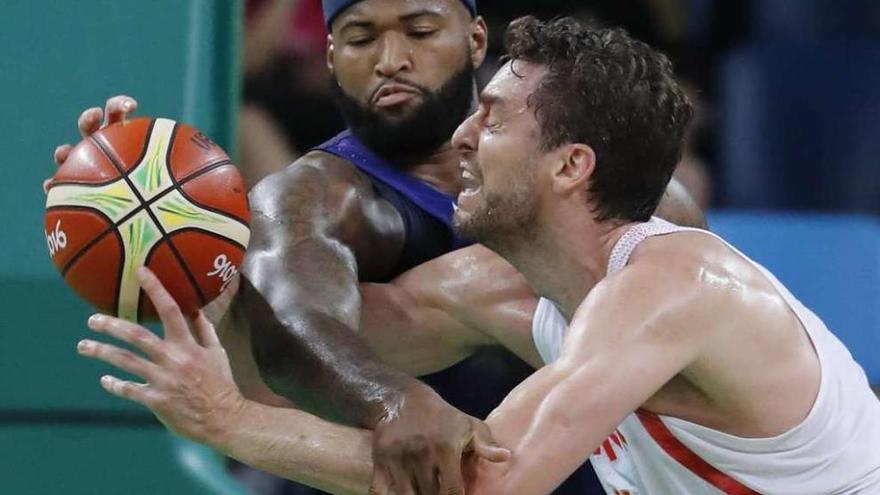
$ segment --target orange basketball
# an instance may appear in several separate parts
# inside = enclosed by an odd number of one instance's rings
[[[195,128],[166,119],[139,118],[105,127],[77,145],[52,179],[46,202],[45,233],[51,258],[67,283],[85,300],[103,312],[136,321],[156,319],[155,309],[138,285],[134,269],[144,264],[155,273],[186,314],[192,314],[220,294],[239,270],[249,238],[249,212],[245,185],[237,169],[223,150]]]

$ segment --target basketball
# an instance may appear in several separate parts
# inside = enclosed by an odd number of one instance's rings
[[[220,294],[239,270],[249,238],[249,213],[246,188],[237,168],[221,148],[194,127],[163,118],[138,118],[105,127],[78,144],[50,182],[46,203],[45,234],[50,256],[66,282],[81,297],[100,311],[133,321],[156,320],[155,309],[138,284],[135,274],[136,267],[147,266],[155,273],[186,314],[193,314]]]

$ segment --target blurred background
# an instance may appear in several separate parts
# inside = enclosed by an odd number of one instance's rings
[[[101,105],[111,95],[125,93],[138,98],[141,114],[171,117],[196,125],[235,156],[250,186],[343,128],[330,96],[324,58],[325,36],[319,0],[91,0],[84,2],[5,0],[0,7],[0,139],[3,155],[0,209],[4,230],[0,259],[0,322],[4,338],[0,356],[0,494],[46,494],[62,489],[70,494],[248,493],[244,485],[226,474],[225,461],[209,451],[167,435],[147,411],[104,395],[96,382],[106,368],[75,357],[74,345],[86,333],[85,320],[91,311],[68,290],[48,260],[42,222],[44,199],[40,181],[53,172],[52,151],[57,144],[77,141],[76,117],[84,108]],[[503,0],[478,2],[492,34],[491,56],[479,74],[484,83],[497,68],[504,26],[517,15],[574,15],[599,25],[621,26],[671,56],[699,112],[677,175],[708,212],[712,228],[772,270],[845,341],[874,384],[880,383],[880,190],[880,2],[873,0]]]

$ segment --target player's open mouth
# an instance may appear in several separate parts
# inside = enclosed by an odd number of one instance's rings
[[[481,183],[477,175],[462,163],[461,170],[462,184],[463,188],[459,196],[460,198],[473,196],[479,193],[481,187]]]

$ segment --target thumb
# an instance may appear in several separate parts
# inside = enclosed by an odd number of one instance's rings
[[[509,460],[511,456],[510,450],[499,445],[494,438],[490,430],[486,424],[479,421],[474,421],[474,432],[470,447],[474,454],[485,459],[490,462],[499,463],[505,462]]]

